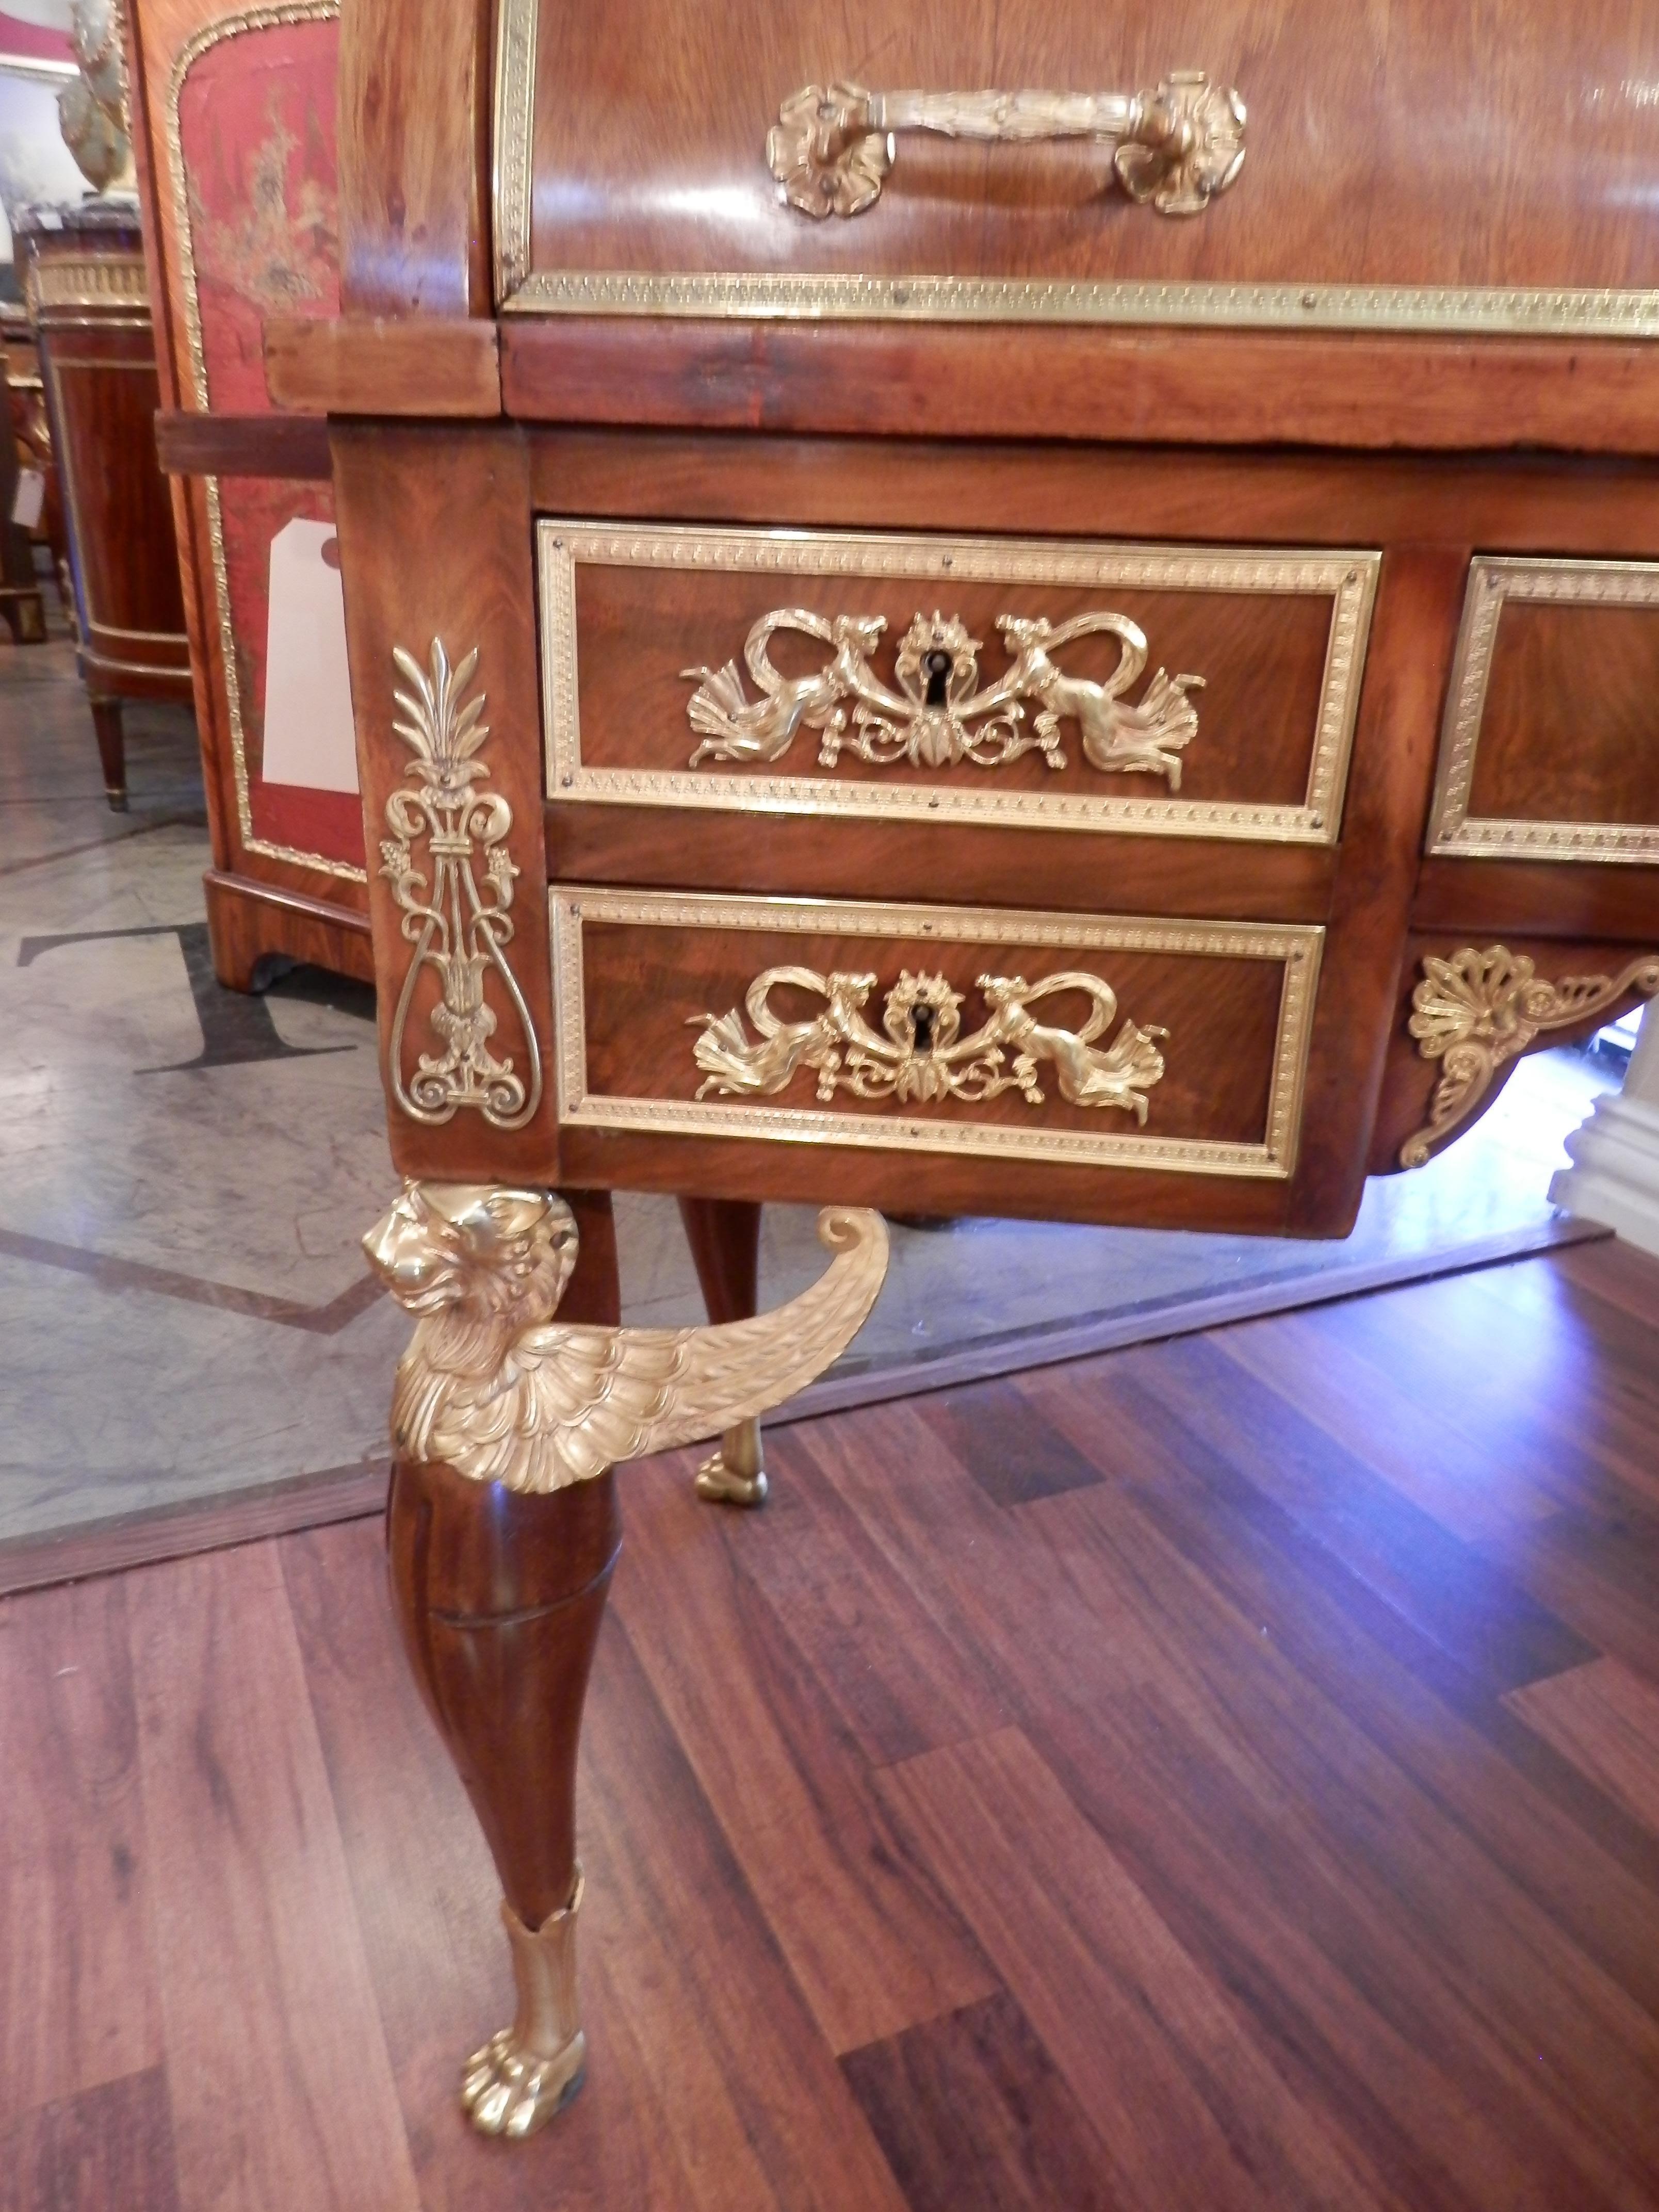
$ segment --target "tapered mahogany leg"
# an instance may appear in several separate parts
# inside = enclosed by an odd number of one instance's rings
[[[760,1209],[759,1203],[685,1197],[678,1201],[709,1318],[716,1323],[748,1319],[757,1313]],[[696,1486],[701,1497],[714,1501],[758,1507],[768,1494],[759,1417],[739,1422],[724,1433],[719,1450],[700,1467]]]
[[[613,1473],[542,1494],[468,1479],[445,1464],[398,1460],[394,1465],[386,1522],[392,1587],[405,1648],[423,1694],[477,1812],[500,1875],[518,2000],[515,2019],[468,2063],[462,2094],[477,2126],[487,2133],[529,2134],[575,2092],[586,2052],[576,2000],[574,1936],[580,1884],[574,1837],[575,1769],[582,1704],[622,1531]],[[609,1199],[566,1193],[580,1224],[580,1262],[561,1304],[562,1316],[614,1323],[619,1315]]]

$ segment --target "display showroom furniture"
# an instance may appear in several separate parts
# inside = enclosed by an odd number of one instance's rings
[[[1424,1160],[1489,1103],[1520,1052],[1583,1030],[1658,987],[1659,299],[1644,210],[1659,179],[1659,26],[1613,6],[1521,9],[1495,70],[1479,10],[1257,9],[1224,0],[1166,18],[1119,4],[808,9],[623,0],[605,9],[349,0],[337,27],[338,313],[264,319],[270,393],[327,431],[345,599],[391,1146],[410,1188],[372,1239],[373,1261],[418,1322],[398,1384],[389,1541],[407,1645],[495,1853],[520,2011],[466,2075],[477,2124],[516,2133],[546,2117],[577,2075],[572,1771],[581,1695],[617,1533],[611,1462],[740,1415],[830,1354],[881,1266],[872,1206],[1341,1237],[1367,1177]],[[755,1202],[817,1200],[842,1249],[807,1307],[736,1336],[620,1332],[607,1189],[696,1192],[731,1324],[752,1301]],[[303,3],[170,31],[143,58],[151,145],[185,130],[196,73],[227,48],[326,21]],[[175,465],[234,465],[234,425],[168,425]]]
[[[28,311],[36,337],[58,473],[64,498],[79,670],[86,687],[109,802],[118,811],[127,805],[122,706],[125,698],[161,698],[191,703],[193,690],[169,486],[156,461],[152,427],[159,394],[139,218],[132,205],[89,204],[85,208],[30,212],[15,231]]]
[[[262,367],[262,331],[266,314],[338,314],[335,141],[337,18],[332,4],[227,9],[220,0],[141,1],[128,12],[130,115],[147,245],[163,417],[185,441],[173,491],[213,852],[204,889],[216,972],[223,984],[246,990],[295,959],[371,980],[362,810],[356,786],[342,634],[335,652],[318,593],[332,554],[333,507],[323,421],[273,415]],[[309,565],[281,662],[290,684],[289,731],[301,739],[299,758],[267,757],[274,576],[293,554]],[[343,721],[344,764],[304,743]],[[341,632],[336,570],[333,626]]]

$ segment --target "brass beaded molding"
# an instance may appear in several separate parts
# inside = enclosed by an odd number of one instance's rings
[[[1500,618],[1509,602],[1648,609],[1659,619],[1659,562],[1480,556],[1472,562],[1447,701],[1427,845],[1429,854],[1611,863],[1659,864],[1659,823],[1615,823],[1470,815],[1468,807]]]
[[[558,1120],[563,1125],[665,1133],[843,1145],[896,1152],[930,1152],[1278,1179],[1292,1173],[1299,1134],[1306,1066],[1324,933],[1320,926],[1193,922],[916,905],[557,888],[550,890]],[[586,922],[659,928],[897,940],[906,945],[967,944],[1019,952],[1157,952],[1276,963],[1283,975],[1264,1138],[1259,1142],[1171,1138],[1116,1128],[1087,1129],[933,1120],[706,1099],[615,1097],[591,1092],[587,1082],[583,929]]]
[[[1380,555],[1363,550],[1265,551],[1097,544],[1083,541],[970,538],[542,520],[537,525],[548,793],[556,802],[651,805],[919,821],[1032,826],[1330,845],[1338,833]],[[647,568],[708,570],[770,576],[896,579],[941,586],[969,582],[1330,598],[1332,612],[1306,791],[1300,805],[947,786],[712,769],[595,768],[583,762],[578,696],[577,568],[583,563]],[[710,640],[711,657],[722,658],[727,641]]]

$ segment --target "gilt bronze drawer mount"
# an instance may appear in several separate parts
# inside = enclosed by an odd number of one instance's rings
[[[538,526],[548,793],[555,802],[685,806],[1002,827],[1018,825],[1317,844],[1336,841],[1379,561],[1366,551],[1198,549],[1092,543],[545,521]]]

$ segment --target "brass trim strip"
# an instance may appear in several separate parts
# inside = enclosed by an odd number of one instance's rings
[[[499,311],[513,314],[623,315],[720,319],[856,320],[1129,325],[1487,335],[1636,338],[1659,337],[1659,289],[1419,287],[1316,283],[970,279],[933,275],[886,278],[861,276],[531,270],[520,284],[498,290]]]
[[[179,267],[179,283],[185,302],[192,411],[210,412],[194,256],[188,191],[184,166],[179,106],[185,77],[193,63],[222,40],[246,31],[338,17],[340,0],[280,0],[280,4],[255,7],[204,26],[181,47],[168,83],[165,111],[165,135]],[[245,732],[229,601],[219,479],[216,475],[201,478],[207,514],[210,562],[213,574],[221,672],[227,705],[240,836],[242,849],[353,882],[368,883],[366,868],[258,837],[253,831]]]
[[[1558,860],[1596,864],[1659,864],[1659,823],[1636,824],[1475,816],[1468,811],[1501,611],[1508,601],[1659,609],[1659,563],[1483,556],[1472,561],[1443,723],[1439,760],[1426,846],[1429,855]]]
[[[985,823],[1331,845],[1338,834],[1380,554],[1358,550],[1259,551],[1091,544],[1086,541],[1003,539],[600,524],[544,518],[537,525],[546,769],[550,797],[560,802],[649,805],[884,819]],[[902,786],[863,779],[738,772],[590,768],[582,760],[577,678],[576,565],[580,563],[786,575],[848,576],[1288,595],[1329,594],[1332,617],[1304,803],[1293,806],[951,787]]]
[[[533,183],[533,95],[539,0],[499,0],[493,126],[492,205],[495,263],[495,297],[504,304],[520,290],[530,273]]]
[[[1007,910],[563,888],[550,889],[558,1121],[579,1127],[988,1157],[1284,1180],[1294,1171],[1324,930],[1317,926],[1189,922]],[[1259,1144],[1165,1137],[1118,1130],[1045,1130],[1011,1125],[930,1122],[909,1115],[856,1115],[808,1108],[593,1095],[587,1087],[582,932],[584,921],[659,927],[918,939],[1099,952],[1141,951],[1281,963],[1283,979],[1264,1138]]]

